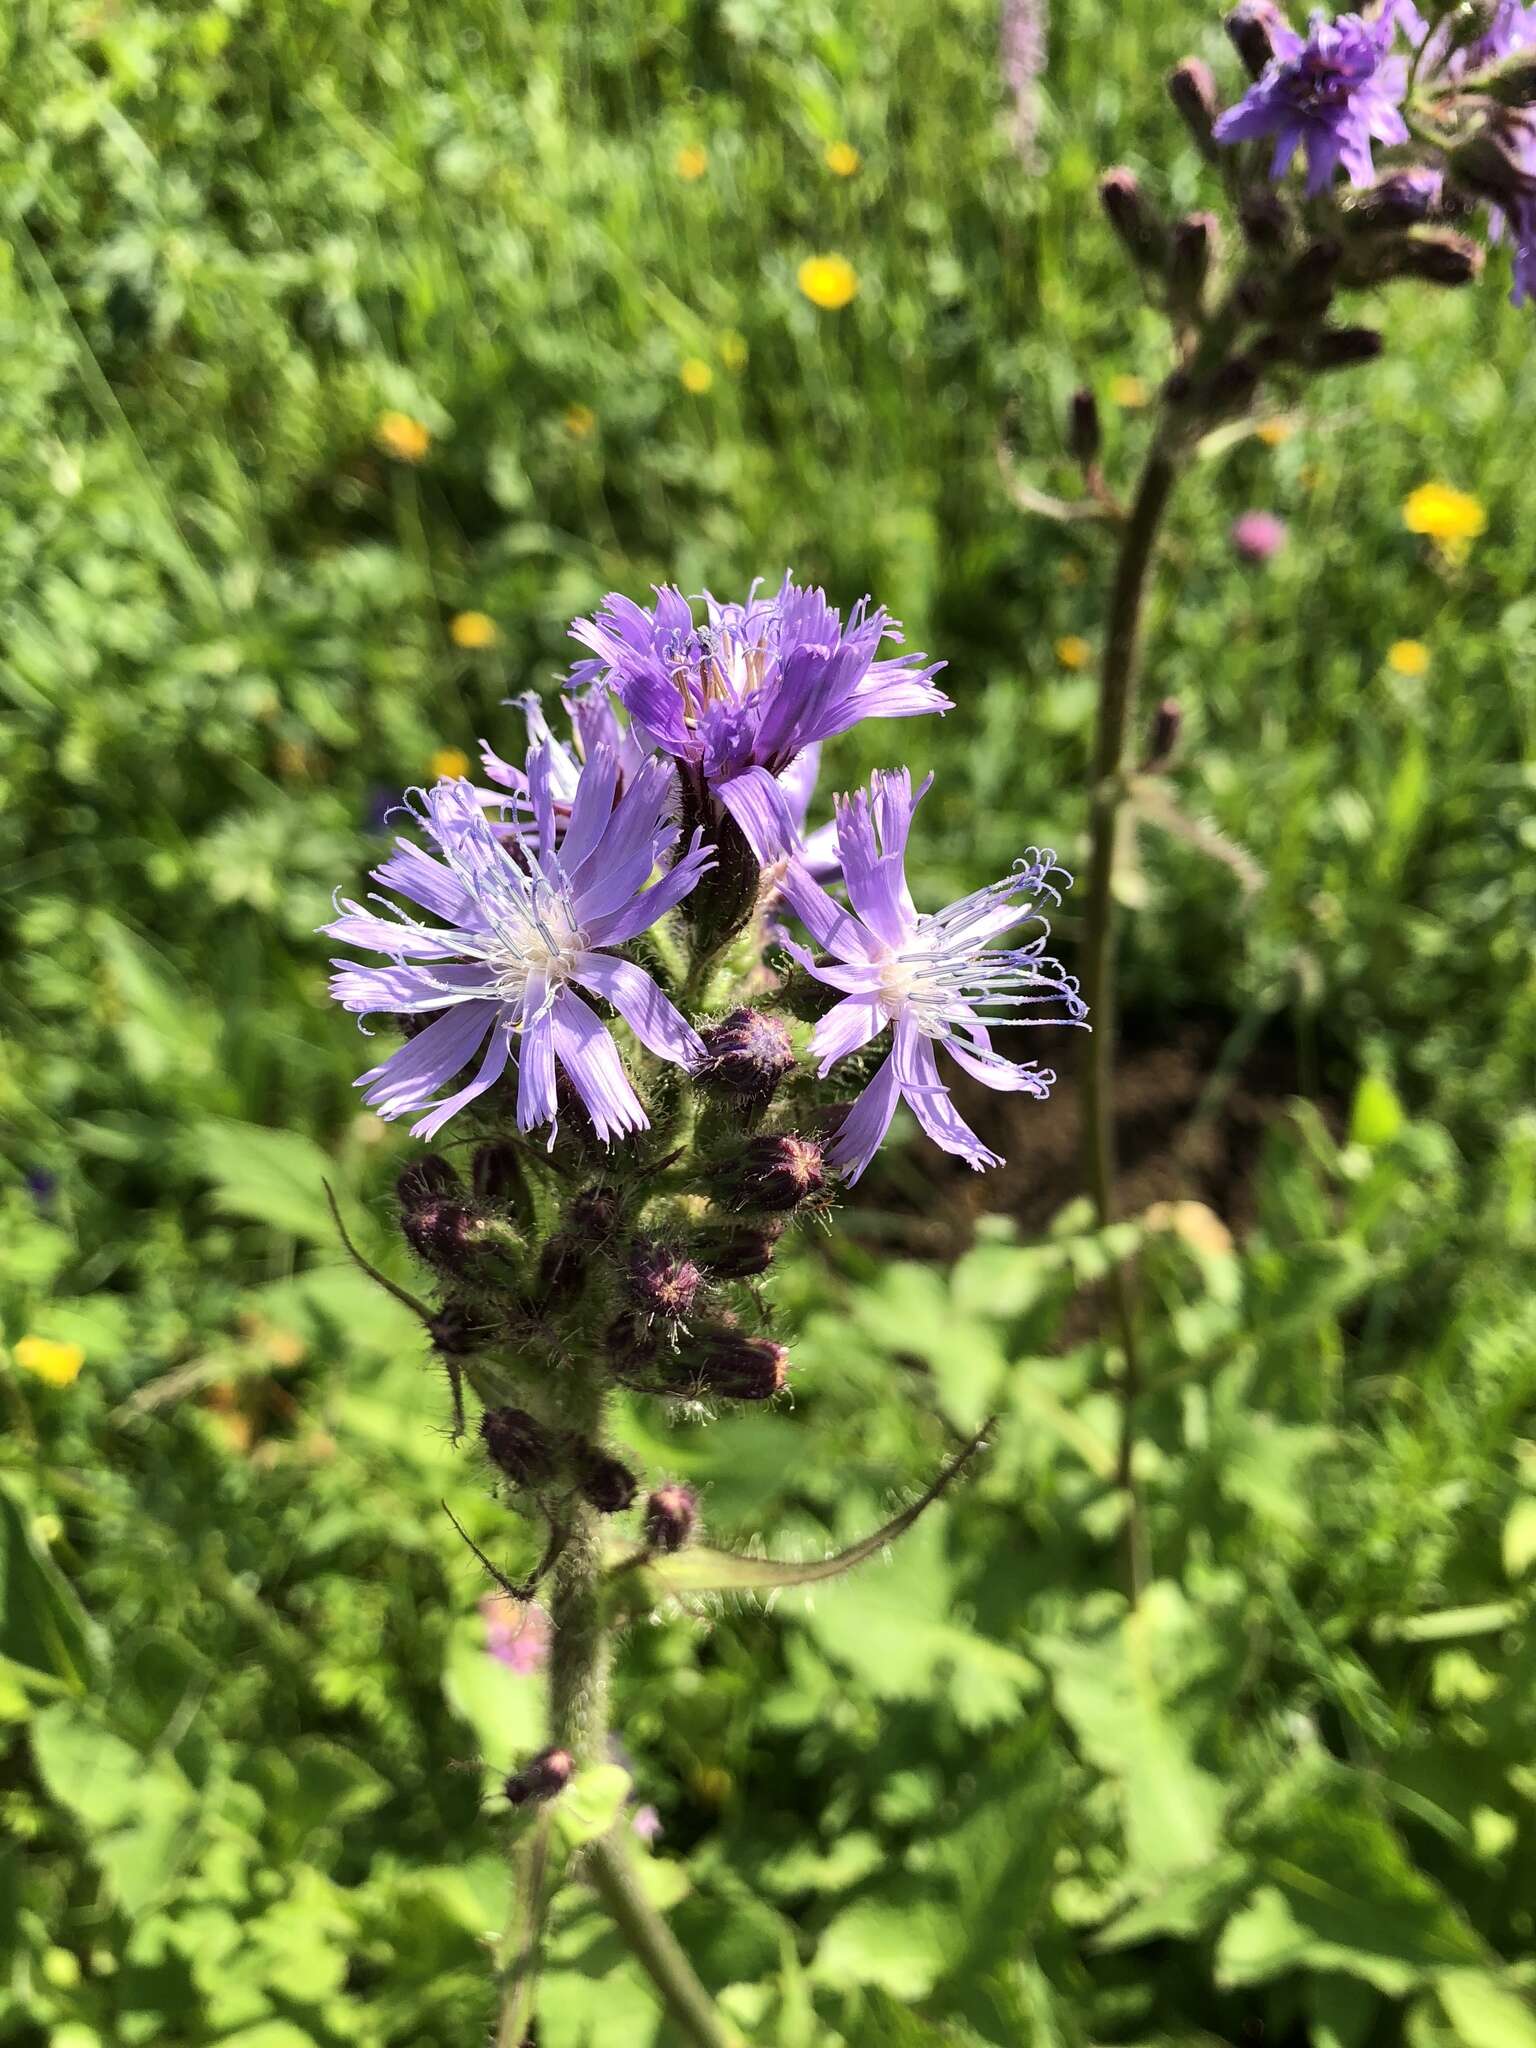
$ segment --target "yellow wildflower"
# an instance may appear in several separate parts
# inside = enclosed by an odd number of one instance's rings
[[[836,176],[846,178],[855,175],[860,168],[862,160],[859,151],[846,141],[835,141],[827,147],[824,158],[827,168]]]
[[[708,167],[708,153],[700,144],[688,144],[679,149],[674,160],[675,173],[685,182],[696,182],[704,177]]]
[[[454,645],[462,649],[475,651],[487,649],[495,645],[499,639],[499,631],[493,619],[484,612],[471,610],[457,614],[450,621],[449,632]]]
[[[430,758],[431,773],[437,778],[458,779],[466,776],[470,765],[468,756],[459,748],[443,747],[434,751]]]
[[[585,404],[572,403],[565,412],[563,422],[566,431],[573,439],[582,440],[591,436],[597,424],[595,412]]]
[[[1090,643],[1079,635],[1065,635],[1056,640],[1054,650],[1058,662],[1067,669],[1076,671],[1085,667],[1091,658],[1092,650]]]
[[[824,310],[838,310],[849,304],[858,291],[858,278],[852,264],[840,254],[831,254],[807,258],[798,268],[797,279],[800,290],[815,305]]]
[[[749,349],[745,337],[735,330],[728,330],[720,335],[718,346],[721,361],[729,371],[738,372],[745,368],[749,357]]]
[[[679,369],[679,376],[685,390],[694,395],[703,395],[709,391],[714,381],[714,374],[710,365],[699,357],[688,357],[682,362]]]
[[[397,460],[412,464],[421,462],[430,450],[432,437],[429,429],[421,422],[401,411],[385,411],[380,415],[375,428],[375,439],[384,452]]]
[[[1452,548],[1462,547],[1485,532],[1487,522],[1486,511],[1476,497],[1443,483],[1427,482],[1414,490],[1403,503],[1402,516],[1409,530]]]
[[[77,1378],[85,1363],[85,1352],[79,1344],[58,1341],[35,1335],[27,1335],[16,1343],[13,1353],[15,1364],[54,1387],[67,1387]]]
[[[1262,421],[1255,430],[1256,437],[1263,445],[1272,449],[1281,446],[1292,438],[1296,430],[1293,422],[1287,418],[1279,417]]]
[[[1123,409],[1138,409],[1147,405],[1149,396],[1148,388],[1144,380],[1135,375],[1121,374],[1109,379],[1108,394],[1112,403]]]
[[[1431,658],[1429,649],[1423,642],[1410,638],[1395,641],[1387,651],[1387,663],[1394,673],[1404,678],[1415,679],[1424,676],[1430,667]]]

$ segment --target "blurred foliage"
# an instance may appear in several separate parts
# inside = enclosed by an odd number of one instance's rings
[[[448,1408],[411,1317],[340,1258],[320,1181],[331,1179],[369,1254],[398,1276],[386,1188],[407,1143],[354,1112],[357,1035],[325,1007],[318,921],[383,843],[382,806],[445,748],[508,735],[507,695],[553,684],[573,612],[661,577],[730,589],[790,563],[843,598],[870,587],[951,667],[954,714],[844,742],[836,779],[900,758],[941,769],[919,856],[939,900],[998,873],[1027,841],[1077,845],[1093,681],[1053,649],[1095,629],[1102,566],[1090,537],[1022,522],[997,471],[1000,435],[1038,482],[1060,487],[1060,411],[1076,382],[1098,386],[1118,470],[1143,436],[1135,389],[1163,368],[1091,203],[1097,168],[1124,158],[1174,205],[1195,203],[1205,176],[1161,102],[1159,68],[1192,46],[1232,73],[1204,9],[1082,0],[1058,7],[1033,165],[1013,155],[990,3],[545,5],[17,3],[3,18],[3,147],[0,873],[1,1362],[0,1623],[0,2039],[59,2048],[461,2048],[487,2025],[486,1946],[506,1917],[497,1773],[538,1741],[538,1686],[486,1657],[481,1573],[437,1506],[515,1569],[518,1542],[445,1434]],[[1177,805],[1258,862],[1254,895],[1192,839],[1145,827],[1125,872],[1128,995],[1142,1040],[1177,1042],[1189,1008],[1292,1048],[1308,1100],[1275,1111],[1241,1240],[1192,1203],[1096,1238],[1071,1204],[1037,1243],[995,1220],[951,1269],[889,1257],[868,1209],[774,1283],[798,1355],[794,1407],[665,1435],[637,1409],[623,1433],[650,1468],[702,1486],[712,1541],[807,1557],[865,1534],[994,1408],[1002,1416],[984,1465],[889,1555],[833,1589],[672,1613],[626,1639],[618,1704],[637,1795],[662,1815],[648,1881],[737,2023],[778,2048],[1134,2048],[1258,2040],[1333,2048],[1525,2048],[1536,2039],[1536,1632],[1536,1121],[1532,1121],[1536,497],[1518,424],[1536,397],[1530,330],[1494,283],[1477,294],[1384,298],[1388,362],[1325,393],[1330,410],[1226,448],[1180,500],[1151,647],[1154,688],[1185,705]],[[1081,1306],[1112,1253],[1142,1239],[1151,1386],[1144,1473],[1157,1582],[1133,1617],[1119,1594],[1112,1399]],[[542,2002],[540,2048],[666,2041],[652,2000],[594,1905],[564,1898]],[[1490,526],[1459,565],[1405,532],[1400,500],[1428,476],[1477,490]],[[1290,544],[1261,572],[1231,555],[1225,529],[1252,502],[1284,514]],[[811,306],[796,271],[821,252],[852,262],[859,291],[841,312]],[[26,1334],[84,1349],[80,1377],[51,1386],[14,1357]],[[471,609],[495,622],[492,645],[457,645],[449,622]],[[1405,636],[1430,650],[1421,676],[1386,661]],[[386,448],[387,412],[427,430]]]

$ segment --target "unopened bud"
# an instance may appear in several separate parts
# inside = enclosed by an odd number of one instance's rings
[[[1183,714],[1179,700],[1170,696],[1163,699],[1157,706],[1152,718],[1142,772],[1157,772],[1166,766],[1174,753],[1182,728]]]
[[[702,1271],[693,1261],[662,1245],[650,1242],[639,1242],[632,1247],[629,1263],[629,1292],[636,1305],[644,1314],[680,1319],[690,1312],[704,1279]]]
[[[597,1183],[578,1193],[573,1202],[569,1214],[569,1224],[572,1231],[590,1240],[602,1241],[611,1238],[618,1226],[622,1213],[622,1200],[614,1188]]]
[[[1086,471],[1097,462],[1101,447],[1101,423],[1096,399],[1091,389],[1084,387],[1075,391],[1069,404],[1067,436],[1069,452],[1076,463]]]
[[[512,1805],[521,1805],[545,1802],[559,1794],[569,1782],[574,1772],[574,1761],[570,1753],[562,1749],[552,1748],[542,1752],[504,1780],[503,1794]]]
[[[1254,249],[1270,253],[1283,248],[1289,239],[1290,215],[1285,203],[1273,192],[1266,190],[1254,190],[1244,195],[1239,207],[1239,222],[1245,238]]]
[[[472,1258],[474,1221],[470,1211],[461,1203],[430,1196],[402,1214],[401,1227],[411,1247],[424,1261],[451,1272],[461,1271]]]
[[[1423,166],[1407,168],[1391,174],[1361,194],[1348,211],[1347,218],[1351,226],[1377,230],[1408,227],[1419,224],[1430,216],[1440,204],[1443,192],[1443,180],[1440,171]]]
[[[481,1417],[480,1432],[488,1456],[501,1472],[517,1486],[536,1485],[550,1479],[554,1469],[553,1442],[549,1433],[533,1416],[518,1408],[505,1406],[486,1409]]]
[[[1478,88],[1503,107],[1522,108],[1536,102],[1536,60],[1528,52],[1482,78]]]
[[[702,1034],[706,1055],[694,1070],[697,1079],[759,1106],[765,1105],[795,1062],[789,1031],[781,1020],[749,1008],[740,1008]]]
[[[755,1401],[768,1400],[782,1390],[788,1375],[788,1354],[784,1347],[770,1340],[745,1336],[724,1327],[716,1331],[702,1333],[678,1352],[667,1366],[667,1380],[678,1389],[721,1398]]]
[[[632,1504],[636,1491],[635,1476],[620,1459],[593,1446],[582,1444],[573,1449],[572,1460],[579,1488],[584,1499],[601,1514],[620,1513]]]
[[[493,1140],[480,1145],[475,1152],[472,1164],[472,1183],[476,1196],[487,1203],[505,1208],[518,1201],[524,1191],[524,1180],[517,1146],[508,1140]]]
[[[1260,368],[1249,355],[1238,355],[1222,363],[1207,382],[1202,393],[1203,408],[1210,424],[1239,416],[1248,408],[1258,388]]]
[[[1216,219],[1211,213],[1200,212],[1181,217],[1173,227],[1168,277],[1170,303],[1176,315],[1188,321],[1198,317],[1219,229]]]
[[[825,1185],[826,1169],[823,1148],[813,1139],[792,1133],[780,1133],[751,1140],[732,1162],[725,1175],[727,1194],[737,1208],[757,1208],[772,1212],[790,1212],[815,1196]]]
[[[1380,332],[1361,327],[1324,328],[1306,338],[1304,359],[1308,368],[1321,371],[1349,368],[1375,360],[1383,353],[1384,341]]]
[[[1228,36],[1251,78],[1257,79],[1277,53],[1278,42],[1288,25],[1272,0],[1240,0],[1240,4],[1226,16],[1224,24]]]
[[[1104,211],[1135,265],[1144,271],[1162,273],[1167,255],[1167,235],[1164,226],[1134,173],[1125,167],[1115,167],[1100,179],[1099,194]]]
[[[1373,281],[1385,281],[1395,278],[1413,278],[1449,288],[1471,284],[1480,274],[1484,259],[1482,249],[1469,238],[1449,231],[1432,231],[1384,240],[1374,249]]]
[[[693,1249],[708,1270],[720,1278],[731,1279],[751,1278],[768,1271],[785,1227],[779,1218],[769,1217],[757,1224],[736,1226],[703,1233],[695,1242]]]
[[[540,1307],[556,1309],[568,1306],[581,1296],[587,1277],[588,1259],[586,1241],[563,1232],[548,1240],[541,1254],[537,1271],[536,1294]]]
[[[1506,208],[1536,199],[1536,178],[1523,160],[1530,148],[1530,122],[1516,119],[1488,125],[1449,151],[1445,161],[1456,183],[1474,196]]]
[[[403,1211],[412,1212],[441,1199],[461,1195],[463,1191],[458,1174],[450,1163],[439,1155],[430,1153],[413,1160],[403,1168],[396,1181],[396,1197]]]
[[[1342,257],[1340,245],[1327,240],[1319,240],[1306,247],[1284,274],[1277,293],[1277,311],[1286,319],[1301,321],[1319,318],[1326,312],[1332,300]]]
[[[688,1543],[697,1525],[698,1517],[697,1497],[691,1488],[681,1484],[671,1484],[653,1491],[647,1498],[644,1515],[644,1539],[651,1550],[668,1555],[677,1553]]]
[[[1221,153],[1212,132],[1218,109],[1215,81],[1209,66],[1197,57],[1186,57],[1170,73],[1166,82],[1169,96],[1199,150],[1210,161],[1215,162]]]
[[[467,1356],[483,1347],[490,1333],[462,1304],[449,1302],[431,1319],[427,1327],[433,1346],[441,1354],[448,1357]]]

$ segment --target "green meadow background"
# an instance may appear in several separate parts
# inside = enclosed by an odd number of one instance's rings
[[[0,20],[0,1123],[0,2042],[63,2048],[467,2048],[488,2038],[487,1948],[507,1913],[496,1775],[538,1743],[538,1683],[488,1656],[481,1574],[438,1502],[513,1570],[527,1543],[446,1431],[448,1398],[413,1322],[342,1260],[320,1184],[330,1178],[366,1250],[400,1278],[388,1189],[411,1141],[360,1113],[352,1083],[370,1048],[324,998],[328,899],[382,853],[381,806],[450,750],[517,743],[511,694],[554,690],[571,615],[662,578],[729,592],[790,565],[846,602],[871,589],[948,668],[954,713],[840,742],[826,786],[902,760],[939,775],[916,846],[918,887],[944,902],[1043,841],[1079,858],[1088,736],[1104,562],[1091,533],[1024,518],[997,463],[1060,490],[1062,406],[1079,381],[1099,391],[1113,472],[1135,463],[1165,359],[1096,212],[1097,170],[1127,160],[1171,207],[1214,200],[1159,82],[1189,48],[1237,85],[1215,14],[1184,0],[1059,0],[1024,153],[982,0],[543,2],[16,0]],[[1165,788],[1194,833],[1141,827],[1121,882],[1137,1131],[1161,1208],[1096,1237],[1053,1110],[1015,1126],[994,1218],[915,1146],[772,1283],[796,1355],[793,1401],[673,1432],[637,1405],[620,1430],[644,1470],[697,1484],[713,1541],[808,1557],[874,1527],[992,1409],[1002,1416],[982,1469],[882,1562],[810,1599],[677,1611],[625,1640],[617,1706],[637,1798],[660,1816],[647,1879],[736,2026],[765,2048],[1531,2048],[1536,2041],[1536,1350],[1532,932],[1536,919],[1536,333],[1496,255],[1481,290],[1382,296],[1387,360],[1317,387],[1279,431],[1203,462],[1178,503],[1151,626],[1149,694],[1180,699],[1185,735]],[[1139,1243],[1150,1330],[1144,1479],[1156,1581],[1134,1616],[1122,1599],[1112,1399],[1091,1298],[1107,1258]],[[615,1937],[577,1888],[556,1912],[537,2048],[643,2048],[672,2039]],[[1401,501],[1431,478],[1476,493],[1488,527],[1457,562],[1405,530]],[[1238,560],[1227,529],[1250,506],[1285,518],[1289,545],[1265,568]],[[804,259],[836,252],[858,277],[850,305],[822,311],[796,285]],[[1243,1137],[1217,1186],[1198,1164],[1241,1109]],[[387,413],[422,427],[406,455],[380,445]],[[493,622],[493,645],[455,644],[466,611]]]

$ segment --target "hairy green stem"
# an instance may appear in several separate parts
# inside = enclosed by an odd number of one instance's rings
[[[1088,1181],[1101,1228],[1115,1217],[1114,1077],[1117,1035],[1113,882],[1121,810],[1126,796],[1126,757],[1135,729],[1144,603],[1159,530],[1178,474],[1175,460],[1166,447],[1155,443],[1147,458],[1129,514],[1120,533],[1101,674],[1090,805],[1090,843],[1082,979],[1092,1021],[1084,1079],[1084,1134]],[[1129,1274],[1118,1262],[1111,1269],[1109,1285],[1122,1346],[1121,1421],[1115,1478],[1125,1497],[1129,1590],[1135,1604],[1150,1572],[1146,1535],[1134,1470],[1135,1430],[1141,1378]]]
[[[724,2025],[665,1920],[644,1895],[622,1835],[616,1830],[591,1847],[584,1871],[624,1938],[662,1996],[670,2016],[691,2048],[738,2048],[738,2037]]]

